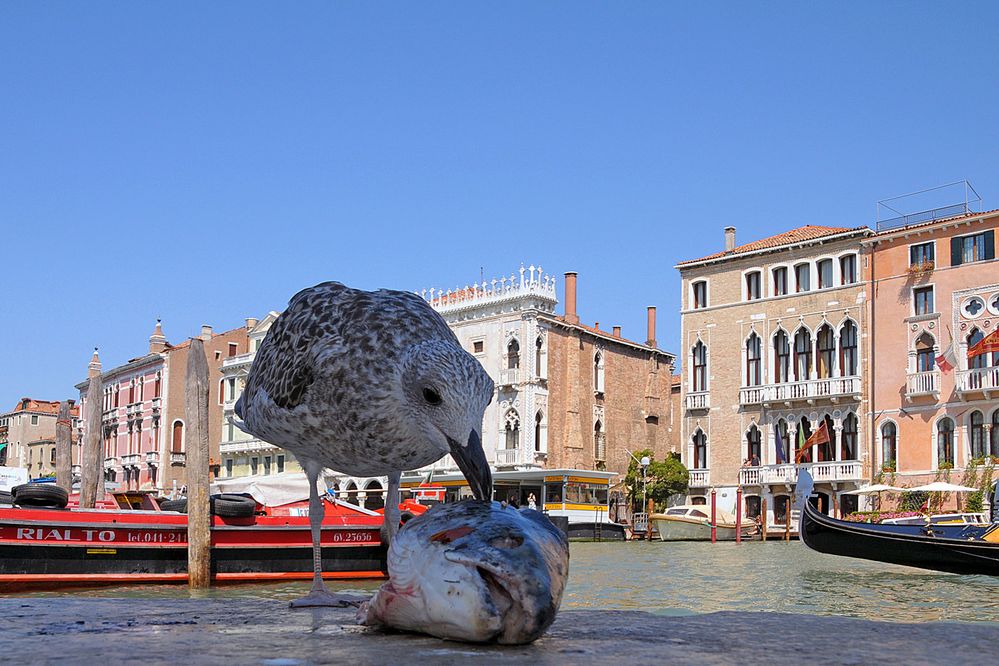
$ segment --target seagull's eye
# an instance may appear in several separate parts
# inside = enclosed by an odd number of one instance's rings
[[[437,405],[441,404],[442,400],[441,396],[438,392],[431,388],[423,388],[423,396],[427,403],[433,405]]]

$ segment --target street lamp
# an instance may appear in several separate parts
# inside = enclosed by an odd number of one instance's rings
[[[646,472],[651,461],[649,456],[643,456],[640,461],[641,469],[642,467],[643,485],[643,511],[647,510],[647,479]]]

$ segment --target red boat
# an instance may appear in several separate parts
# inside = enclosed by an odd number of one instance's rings
[[[151,493],[116,493],[100,509],[76,509],[72,497],[66,509],[26,507],[0,508],[0,592],[21,592],[30,588],[78,585],[169,582],[187,582],[187,514],[163,510]],[[253,515],[242,517],[212,516],[212,576],[217,583],[286,580],[311,580],[313,564],[307,501],[298,500],[267,507],[258,502]],[[380,541],[382,514],[326,497],[322,534],[324,579],[376,579],[386,577],[385,550]],[[408,500],[400,508],[414,515],[427,508]]]

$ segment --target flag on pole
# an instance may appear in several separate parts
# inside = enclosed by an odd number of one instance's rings
[[[813,446],[827,444],[831,441],[828,430],[826,420],[820,426],[808,439],[797,455],[796,459],[796,463],[800,463],[805,455]]]
[[[787,460],[787,456],[784,448],[784,444],[782,436],[781,429],[778,424],[775,428],[776,436],[776,454],[777,464],[786,464]]]
[[[954,342],[952,334],[951,336],[950,343],[946,349],[939,355],[935,357],[934,361],[936,365],[942,372],[947,373],[953,370],[957,364],[957,359],[954,350]]]
[[[973,346],[968,351],[968,359],[984,354],[999,352],[999,327],[991,333]]]

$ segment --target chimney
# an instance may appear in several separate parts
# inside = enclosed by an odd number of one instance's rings
[[[579,319],[576,308],[577,298],[576,300],[577,272],[567,272],[564,274],[565,280],[565,319],[567,323],[574,324],[579,324]]]
[[[725,251],[730,251],[734,249],[736,245],[736,228],[733,226],[728,226],[724,228],[725,240]]]
[[[594,325],[595,330],[600,330],[599,327],[599,323],[597,320]]]
[[[250,317],[246,319],[246,329],[251,330],[259,323],[257,318]]]
[[[152,334],[149,339],[149,354],[163,352],[166,348],[167,341],[163,333],[161,326],[161,320],[158,318]]]
[[[656,306],[648,306],[647,311],[647,337],[646,346],[655,347],[657,346],[656,335]]]
[[[96,346],[88,367],[88,378],[98,376],[100,375],[102,366],[98,354],[98,349]]]
[[[621,326],[613,326],[613,337],[618,338],[622,337],[621,336]]]
[[[201,333],[200,338],[204,341],[210,341],[213,333],[211,325],[205,325],[203,324],[201,328]]]

